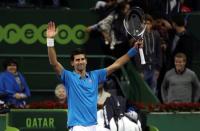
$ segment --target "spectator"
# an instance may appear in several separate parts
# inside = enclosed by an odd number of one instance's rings
[[[160,39],[161,53],[161,58],[162,62],[160,71],[158,80],[157,81],[157,95],[160,100],[161,101],[162,101],[161,94],[161,87],[162,81],[164,78],[164,76],[166,72],[167,65],[168,61],[167,63],[166,52],[167,47],[169,44],[169,30],[173,29],[172,28],[171,24],[165,19],[161,18],[162,19],[156,19],[154,29],[158,31],[160,35]]]
[[[166,19],[160,18],[161,19],[156,19],[155,22],[154,29],[158,31],[160,35],[161,39],[161,48],[163,51],[167,51],[166,50],[168,44],[169,38],[169,30],[173,29],[172,28],[172,26]]]
[[[66,93],[65,86],[62,84],[58,84],[55,89],[55,95],[57,99],[57,102],[61,104],[66,104],[67,94]]]
[[[192,52],[194,44],[195,46],[195,41],[193,36],[187,31],[186,26],[185,20],[183,15],[182,14],[178,14],[173,16],[171,21],[173,30],[171,30],[169,39],[169,43],[167,47],[166,54],[167,60],[165,61],[169,62],[165,65],[169,66],[167,68],[168,70],[172,68],[173,66],[174,61],[173,60],[176,53],[180,52],[184,53],[187,57],[188,59],[186,67],[191,67],[192,62],[193,58],[193,54]]]
[[[165,103],[178,102],[198,102],[200,94],[200,84],[198,79],[195,73],[191,70],[185,67],[187,60],[186,55],[182,53],[177,53],[175,56],[174,60],[175,68],[172,69],[167,72],[162,83],[161,89],[163,102]]]
[[[26,106],[26,101],[29,96],[30,98],[30,91],[28,86],[23,75],[19,72],[19,67],[17,62],[13,59],[8,59],[3,63],[3,67],[5,71],[2,74],[1,72],[0,89],[3,89],[5,94],[7,94],[6,98],[5,96],[5,101],[10,107],[21,108],[25,108]]]
[[[7,95],[4,88],[2,84],[2,82],[0,82],[0,100],[4,101],[4,100]],[[2,75],[0,73],[0,81],[2,78],[1,77]]]
[[[166,62],[166,50],[169,44],[169,34],[170,32],[168,31],[172,30],[172,26],[169,21],[165,20],[167,19],[159,18],[161,19],[156,19],[155,22],[154,29],[158,31],[160,36],[160,44],[161,48],[162,60],[163,63],[162,66],[165,66]]]
[[[140,62],[136,63],[137,66],[140,72],[142,77],[146,82],[152,90],[155,95],[157,95],[157,80],[160,72],[161,64],[161,51],[160,40],[160,36],[158,32],[159,31],[154,30],[153,27],[153,22],[154,22],[153,18],[149,15],[148,14],[145,16],[146,28],[144,35],[144,52],[146,63],[145,65],[141,66]],[[135,58],[139,59],[139,56]],[[135,60],[138,61],[140,60]]]
[[[127,51],[130,46],[129,45],[129,39],[127,38],[127,34],[123,25],[123,20],[125,16],[128,12],[130,8],[130,5],[126,2],[122,2],[118,4],[118,5],[115,9],[115,10],[110,13],[107,17],[96,24],[88,27],[86,31],[89,32],[96,30],[100,32],[101,32],[102,35],[106,45],[108,46],[109,50],[108,49],[108,54],[114,56],[118,58],[119,57]]]

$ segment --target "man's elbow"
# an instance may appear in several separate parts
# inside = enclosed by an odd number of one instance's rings
[[[49,62],[51,66],[55,66],[55,62],[54,64],[52,61],[49,61]]]

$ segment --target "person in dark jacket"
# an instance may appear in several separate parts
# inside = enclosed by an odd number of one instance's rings
[[[169,38],[169,43],[167,47],[166,53],[167,59],[167,64],[166,62],[167,67],[167,71],[168,70],[172,68],[173,68],[174,62],[174,58],[176,53],[180,52],[184,53],[187,56],[188,60],[186,66],[190,68],[193,60],[193,56],[196,54],[193,54],[193,49],[196,41],[195,40],[193,36],[187,29],[184,17],[185,16],[181,14],[177,14],[172,17],[171,21],[173,29],[170,33],[171,34]]]
[[[154,30],[153,27],[154,20],[152,16],[148,14],[146,14],[145,17],[146,29],[144,33],[144,49],[143,47],[146,64],[142,66],[141,66],[140,62],[139,58],[140,60],[139,54],[136,58],[136,66],[141,76],[146,82],[152,90],[155,95],[157,95],[157,80],[159,76],[161,65],[161,47],[160,36],[157,30]]]

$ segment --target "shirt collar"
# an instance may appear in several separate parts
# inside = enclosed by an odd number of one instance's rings
[[[78,79],[82,79],[90,77],[89,76],[88,72],[86,72],[85,77],[80,77],[82,76],[74,71],[72,72],[80,78]]]
[[[186,68],[184,68],[184,70],[180,72],[177,71],[175,67],[175,71],[177,75],[178,74],[182,75],[186,70]]]

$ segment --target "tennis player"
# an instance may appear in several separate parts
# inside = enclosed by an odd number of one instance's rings
[[[143,41],[137,41],[134,43],[134,47],[129,50],[126,54],[122,56],[109,66],[105,68],[92,71],[86,72],[87,60],[85,52],[81,49],[77,49],[72,53],[70,58],[74,71],[67,70],[58,62],[56,52],[54,48],[54,38],[57,33],[56,27],[54,22],[49,22],[47,29],[47,40],[48,54],[50,63],[53,67],[58,75],[60,76],[62,81],[65,86],[68,93],[68,120],[67,124],[70,131],[98,131],[103,129],[97,129],[97,104],[98,88],[98,84],[106,80],[106,77],[121,67],[130,60],[131,57],[135,56],[138,51],[139,46],[143,46]]]

